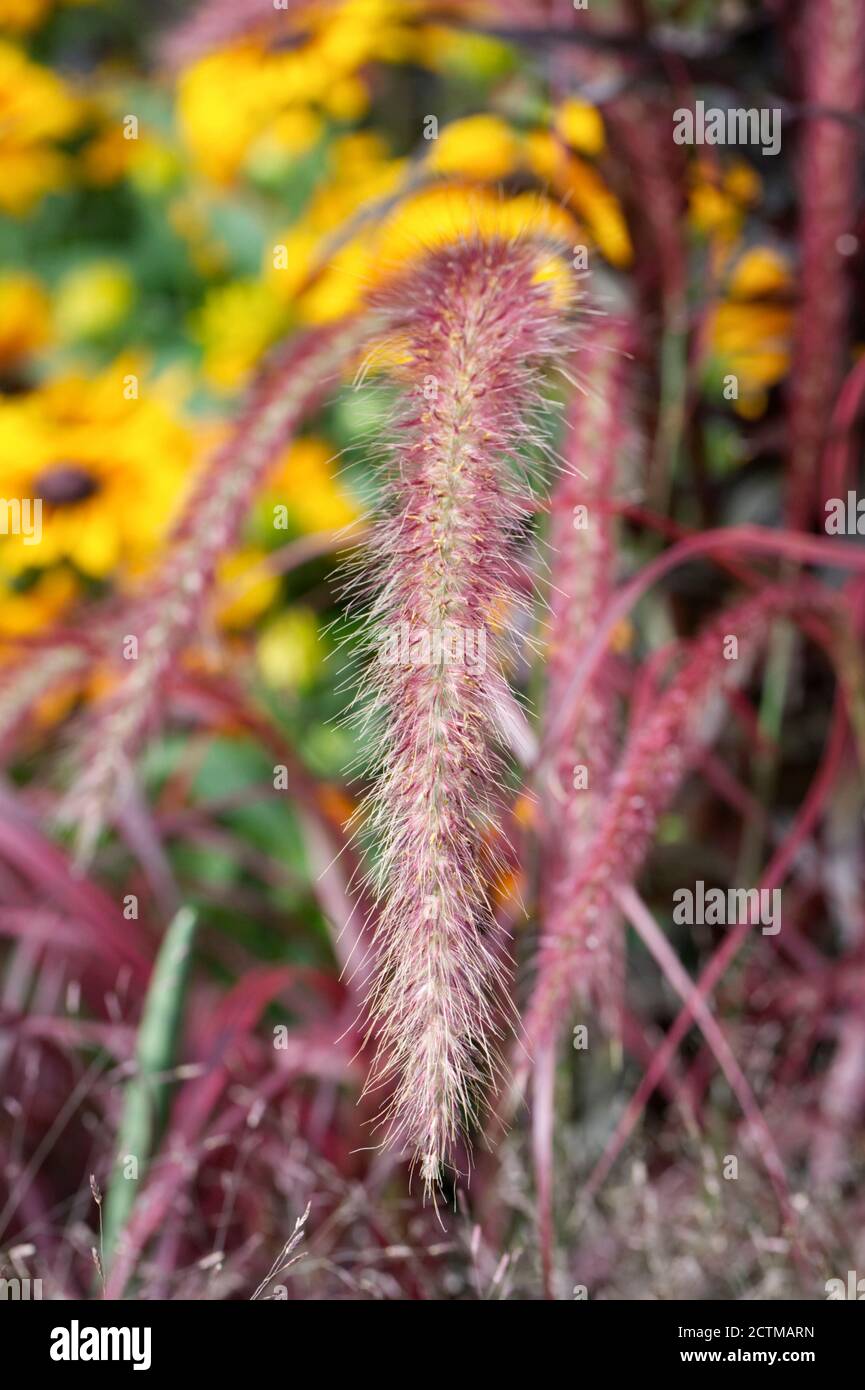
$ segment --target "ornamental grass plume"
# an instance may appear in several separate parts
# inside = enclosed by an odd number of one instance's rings
[[[551,712],[564,707],[575,667],[598,618],[613,592],[616,576],[616,524],[611,505],[634,447],[632,367],[626,354],[633,341],[633,328],[620,321],[598,319],[592,341],[578,357],[583,390],[575,393],[569,409],[564,453],[565,467],[551,497],[549,611],[545,704]],[[619,732],[617,726],[618,679],[616,655],[608,651],[584,699],[572,708],[539,778],[543,812],[543,835],[540,864],[540,915],[546,931],[554,938],[571,928],[571,910],[615,763]],[[532,1067],[532,1145],[538,1196],[539,1236],[545,1289],[552,1289],[552,1142],[555,1072],[555,1039],[550,1037],[522,1064],[523,1072]],[[606,1030],[618,1035],[623,971],[623,938],[611,913],[610,925],[579,984],[579,997],[594,1000]]]
[[[18,752],[22,736],[29,726],[38,723],[43,702],[49,701],[86,675],[92,657],[83,642],[59,637],[51,642],[24,649],[20,659],[0,671],[0,762]]]
[[[510,699],[503,671],[505,617],[517,600],[514,545],[531,506],[515,455],[534,442],[533,415],[540,402],[538,369],[561,349],[566,325],[558,280],[538,273],[550,252],[526,238],[469,240],[433,253],[383,299],[403,311],[406,324],[401,356],[402,405],[388,483],[386,514],[376,523],[371,568],[363,580],[374,596],[368,625],[365,718],[376,735],[377,775],[365,809],[379,855],[369,873],[379,907],[373,940],[375,972],[367,1009],[378,1047],[368,1086],[388,1091],[381,1117],[388,1139],[411,1147],[427,1193],[440,1179],[443,1165],[452,1164],[457,1135],[472,1125],[481,1092],[495,1074],[501,959],[488,892],[495,870],[493,844],[502,713]]]
[[[799,196],[801,200],[801,286],[795,333],[789,407],[789,462],[788,520],[791,527],[808,528],[817,503],[816,479],[834,405],[847,363],[850,321],[847,260],[857,244],[853,232],[856,225],[862,133],[851,120],[865,106],[865,0],[825,0],[821,5],[805,6],[801,23],[802,58],[805,71],[805,100],[807,104],[798,169]]]
[[[236,544],[246,513],[268,468],[307,411],[316,406],[341,371],[381,323],[375,313],[300,334],[282,349],[255,385],[228,442],[207,464],[184,508],[164,564],[148,590],[123,620],[123,630],[114,631],[109,655],[115,664],[123,654],[125,670],[115,687],[95,710],[79,761],[81,772],[60,811],[60,818],[77,826],[77,859],[80,866],[88,863],[100,832],[129,790],[134,762],[144,740],[156,725],[166,686],[202,622],[220,559]]]
[[[562,708],[576,663],[601,612],[613,592],[616,575],[616,527],[611,505],[634,447],[632,366],[627,355],[634,334],[626,323],[598,319],[591,344],[579,358],[584,390],[576,393],[570,406],[565,454],[566,465],[551,497],[549,606],[550,612],[546,668],[546,704],[551,711]],[[615,762],[617,739],[616,716],[616,657],[609,652],[584,699],[571,712],[542,777],[545,829],[541,871],[542,916],[555,936],[559,922],[568,917],[573,893]],[[614,1027],[615,972],[602,970],[583,982],[583,993],[594,993],[610,1028]]]
[[[615,889],[632,883],[649,849],[660,816],[666,810],[704,747],[710,745],[719,730],[726,693],[742,682],[777,618],[836,612],[836,601],[817,586],[803,583],[798,586],[773,585],[719,614],[684,649],[681,667],[652,707],[633,727],[608,792],[600,822],[583,859],[578,882],[574,884],[568,913],[547,923],[541,939],[537,978],[525,1023],[531,1050],[547,1047],[557,1035],[615,913]],[[737,638],[738,657],[729,660],[724,644],[731,635]]]
[[[645,323],[651,321],[658,307],[661,313],[663,343],[657,359],[658,408],[648,466],[647,487],[649,501],[657,510],[666,511],[671,484],[671,466],[681,445],[687,357],[688,308],[687,293],[688,264],[686,239],[683,226],[684,170],[682,151],[669,137],[673,111],[667,100],[646,99],[629,94],[611,103],[607,116],[612,140],[618,145],[631,170],[633,182],[632,206],[637,270],[636,281]]]

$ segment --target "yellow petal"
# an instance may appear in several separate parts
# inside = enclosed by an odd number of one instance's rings
[[[595,157],[604,150],[605,136],[603,121],[599,111],[593,106],[575,99],[570,99],[563,102],[556,112],[555,123],[556,129],[568,145],[582,153]]]
[[[790,290],[792,283],[792,275],[789,263],[781,253],[769,247],[754,247],[740,258],[730,278],[728,290],[730,297],[739,300],[750,300],[784,293]]]
[[[507,123],[496,116],[481,114],[455,121],[441,130],[428,155],[427,164],[430,169],[440,174],[457,175],[484,180],[494,180],[502,178],[513,171],[518,161],[518,142]]]

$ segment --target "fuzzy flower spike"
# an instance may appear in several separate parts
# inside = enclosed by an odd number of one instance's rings
[[[428,257],[386,297],[386,306],[399,306],[404,330],[398,346],[403,397],[383,519],[377,524],[368,583],[372,595],[365,712],[376,735],[377,775],[365,813],[378,850],[371,876],[379,903],[374,941],[375,971],[369,1001],[370,1026],[378,1041],[370,1085],[387,1090],[384,1118],[389,1140],[412,1147],[427,1191],[439,1181],[442,1165],[452,1161],[457,1134],[475,1118],[478,1097],[496,1071],[495,1042],[502,951],[495,939],[488,889],[495,868],[492,851],[498,772],[497,735],[509,695],[505,684],[503,630],[515,602],[513,545],[526,516],[525,486],[514,456],[534,441],[532,421],[539,402],[539,370],[560,348],[567,323],[560,305],[562,280],[537,241],[467,241]]]

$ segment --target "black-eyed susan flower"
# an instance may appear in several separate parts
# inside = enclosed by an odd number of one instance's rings
[[[79,591],[80,586],[74,574],[66,566],[38,574],[24,582],[11,582],[7,579],[0,582],[0,639],[9,639],[36,634],[49,628],[69,610]]]
[[[175,415],[172,400],[163,398],[142,378],[140,365],[132,359],[120,359],[96,376],[70,375],[59,378],[32,392],[0,401],[0,493],[4,498],[41,500],[41,524],[38,544],[25,535],[0,536],[0,570],[10,575],[67,561],[90,578],[106,579],[120,567],[133,571],[146,564],[163,539],[184,489],[196,453],[193,433]]]
[[[412,25],[421,8],[401,0],[344,0],[307,13],[303,30],[290,46],[269,46],[266,40],[247,37],[209,53],[189,65],[181,75],[178,94],[178,114],[182,136],[197,166],[213,181],[227,185],[243,171],[252,152],[280,142],[288,131],[296,153],[301,132],[305,130],[308,149],[318,138],[319,122],[314,118],[323,116],[338,120],[358,120],[369,104],[368,66],[374,62],[399,63],[417,57],[418,43]],[[305,117],[303,124],[285,119],[292,115]]]
[[[473,236],[486,240],[515,237],[527,233],[557,241],[574,241],[578,226],[568,211],[541,194],[530,190],[510,197],[482,184],[462,180],[424,187],[396,201],[378,217],[358,226],[357,233],[328,259],[310,286],[298,296],[297,311],[310,323],[328,323],[357,307],[368,292],[400,271],[412,261],[433,250]]]
[[[740,231],[748,210],[758,199],[761,189],[761,180],[755,169],[744,160],[738,159],[725,166],[718,166],[705,160],[697,161],[691,169],[688,209],[689,222],[693,230],[704,236],[715,236],[726,242],[736,237]]]
[[[43,347],[51,340],[52,327],[50,299],[42,283],[34,276],[24,273],[11,273],[0,276],[0,372],[4,372]]]
[[[443,128],[431,147],[426,163],[428,168],[435,173],[487,180],[497,180],[511,174],[520,162],[519,140],[507,122],[495,115],[483,113],[452,122]]]
[[[30,60],[22,50],[7,41],[0,41],[0,210],[15,216],[26,214],[48,190],[62,186],[68,176],[70,166],[68,157],[56,144],[73,132],[81,119],[82,106],[61,78],[54,72]]]
[[[61,5],[78,6],[99,3],[99,0],[0,0],[0,31],[18,36],[29,34],[38,29],[49,17],[52,11]]]
[[[18,34],[29,33],[43,23],[51,10],[54,0],[0,0],[0,31]]]
[[[709,341],[712,354],[724,371],[736,376],[738,395],[732,400],[737,413],[747,418],[755,418],[765,411],[769,389],[783,379],[789,369],[793,310],[790,301],[792,278],[789,262],[780,252],[770,247],[757,246],[748,251],[735,263],[728,280],[724,298],[713,311],[709,325]]]

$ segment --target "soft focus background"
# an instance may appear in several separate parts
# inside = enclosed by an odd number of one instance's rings
[[[55,820],[81,731],[117,677],[92,648],[103,626],[158,575],[169,535],[203,463],[225,441],[255,370],[286,334],[349,314],[382,273],[464,233],[536,229],[586,250],[591,295],[634,321],[632,435],[619,482],[623,575],[686,531],[749,523],[823,530],[812,501],[789,500],[792,439],[839,407],[851,468],[858,466],[862,258],[860,95],[829,74],[849,147],[827,167],[806,156],[803,133],[813,115],[801,6],[662,0],[464,4],[418,0],[232,0],[192,4],[98,0],[0,0],[0,496],[45,499],[42,542],[0,535],[0,967],[0,1274],[43,1277],[46,1296],[99,1296],[118,1229],[127,1223],[130,1255],[110,1291],[151,1298],[532,1298],[541,1296],[527,1112],[476,1137],[472,1183],[454,1182],[439,1213],[425,1205],[400,1156],[375,1149],[352,978],[332,929],[352,910],[334,870],[357,794],[355,733],[342,718],[354,694],[339,642],[353,640],[335,574],[340,552],[361,543],[389,411],[387,389],[355,390],[350,373],[270,468],[218,579],[165,726],[148,743],[131,812],[100,844],[88,876],[76,872],[72,828]],[[843,729],[833,745],[819,834],[804,844],[785,900],[792,924],[785,951],[759,939],[721,982],[719,1011],[786,1166],[781,1209],[712,1050],[693,1028],[593,1204],[579,1197],[679,1004],[641,945],[630,942],[625,1026],[584,1054],[565,1043],[557,1092],[554,1280],[560,1297],[649,1298],[823,1297],[825,1279],[865,1262],[861,1241],[865,1043],[860,779]],[[729,715],[739,741],[711,758],[663,824],[641,885],[691,976],[712,956],[719,934],[669,926],[671,884],[752,880],[769,848],[783,843],[824,756],[834,697],[826,661],[797,647],[778,686],[744,691]],[[149,963],[181,903],[198,911],[190,966],[161,978],[156,1035],[158,1107],[129,1091],[149,975],[106,944],[124,929]],[[677,573],[614,637],[625,670],[698,623],[718,600],[719,572],[700,564]],[[782,151],[673,145],[671,110],[696,98],[784,109]],[[511,790],[513,869],[494,887],[517,961],[515,996],[523,998],[537,930],[532,796]],[[830,268],[802,194],[837,179]],[[848,318],[800,317],[804,273],[818,307],[840,291]],[[835,54],[862,35],[854,0]],[[538,701],[543,664],[514,677]],[[728,1154],[742,1157],[736,1182],[722,1172]],[[841,352],[834,380],[818,365]],[[135,1161],[118,1180],[117,1153]]]

